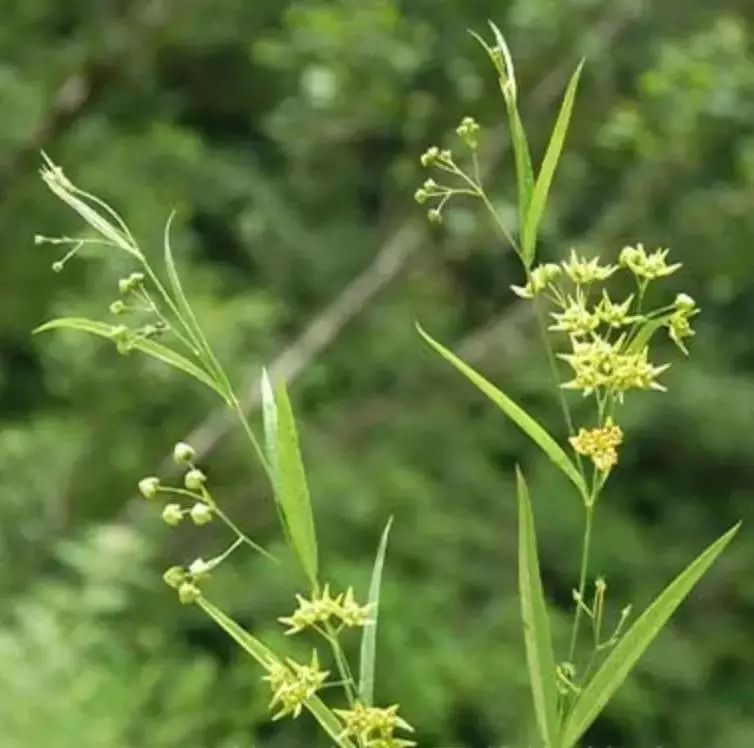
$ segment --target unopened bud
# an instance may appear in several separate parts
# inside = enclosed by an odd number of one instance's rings
[[[183,513],[179,504],[175,503],[171,503],[166,505],[162,513],[162,520],[167,524],[171,526],[177,526],[183,519]]]
[[[160,484],[159,478],[152,476],[141,479],[139,482],[138,487],[139,491],[144,498],[149,499],[153,499],[157,494],[159,490]]]
[[[186,488],[192,491],[200,491],[206,481],[206,475],[200,470],[195,468],[187,472],[184,479],[184,484]]]
[[[414,199],[419,205],[424,204],[427,200],[429,196],[424,188],[418,188],[414,194]]]
[[[163,579],[166,584],[174,589],[178,589],[181,584],[186,580],[186,572],[181,566],[172,566],[165,571],[163,575]]]
[[[212,568],[211,564],[198,557],[190,565],[188,569],[189,574],[196,580],[198,580],[206,576]]]
[[[435,164],[440,154],[439,150],[436,146],[432,146],[425,151],[422,155],[420,159],[422,166],[427,167],[431,166]]]
[[[685,293],[681,293],[676,296],[674,304],[676,308],[680,311],[689,312],[695,309],[696,303],[694,299]]]
[[[109,309],[110,313],[117,315],[122,314],[125,310],[125,304],[120,300],[115,300],[110,304]]]
[[[200,597],[201,593],[197,586],[189,582],[183,582],[178,589],[178,594],[180,602],[185,605],[192,604]]]
[[[427,214],[428,220],[432,223],[436,223],[438,224],[442,222],[442,215],[440,209],[430,209]]]
[[[212,521],[212,509],[205,502],[196,502],[190,511],[191,520],[198,526],[202,526]]]
[[[173,455],[174,461],[178,464],[190,464],[195,456],[195,451],[192,446],[184,442],[178,442],[174,448]]]
[[[64,264],[62,261],[58,260],[58,261],[53,262],[51,266],[52,270],[56,273],[60,273],[62,272],[64,268]]]

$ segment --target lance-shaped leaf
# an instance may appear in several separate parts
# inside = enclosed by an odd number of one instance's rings
[[[280,659],[264,644],[203,597],[200,597],[197,602],[204,612],[218,624],[232,639],[264,668],[268,669],[274,665],[280,663]],[[337,746],[341,748],[355,748],[353,743],[343,735],[343,727],[333,712],[316,695],[305,701],[305,706],[312,714]]]
[[[519,595],[521,606],[527,662],[536,720],[540,736],[546,748],[556,745],[558,726],[557,701],[558,697],[555,678],[555,660],[553,652],[546,606],[540,573],[533,513],[527,486],[522,473],[517,466],[516,470],[519,523],[518,554]]]
[[[292,408],[284,382],[279,382],[276,394],[276,441],[274,454],[276,465],[273,473],[276,493],[284,518],[290,542],[303,570],[314,588],[318,585],[318,554],[314,520],[307,480],[301,455],[298,436]]]
[[[688,567],[675,578],[635,622],[620,640],[580,694],[564,726],[560,748],[572,748],[596,719],[644,652],[649,646],[674,612],[732,539],[740,527],[738,523],[701,553]]]
[[[371,706],[373,702],[373,696],[375,675],[376,639],[382,576],[384,562],[389,534],[392,523],[392,516],[386,524],[379,543],[374,563],[370,584],[367,604],[372,607],[371,623],[364,628],[362,636],[360,652],[360,667],[359,692],[362,702],[367,706]]]
[[[133,350],[139,351],[188,374],[216,392],[228,403],[227,395],[205,371],[183,355],[153,340],[136,337],[128,338],[129,344]],[[34,330],[34,334],[57,329],[70,329],[95,335],[110,340],[114,340],[114,329],[112,325],[102,322],[81,318],[58,318],[45,323]]]
[[[655,333],[670,321],[674,313],[667,313],[655,318],[650,319],[643,323],[634,337],[629,343],[627,350],[631,353],[640,353],[647,345]]]
[[[549,192],[562,151],[570,120],[577,88],[583,65],[583,60],[576,69],[570,80],[538,175],[532,191],[531,196],[522,230],[522,241],[521,252],[526,263],[529,267],[535,258],[536,244],[539,226],[546,204]]]
[[[555,440],[543,427],[512,400],[482,376],[434,339],[417,324],[417,330],[428,344],[459,371],[491,400],[525,433],[529,436],[578,488],[582,496],[586,497],[587,490],[581,474],[565,452]]]
[[[500,74],[500,86],[506,106],[514,157],[518,196],[519,233],[523,233],[534,186],[534,180],[529,145],[517,105],[517,83],[512,58],[507,44],[500,30],[493,22],[489,21],[503,65],[496,65]],[[522,258],[528,267],[534,259],[522,251]]]

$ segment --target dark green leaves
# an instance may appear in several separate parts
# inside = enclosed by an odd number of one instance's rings
[[[587,489],[582,476],[566,453],[548,432],[519,406],[473,369],[426,333],[418,324],[417,331],[432,348],[451,364],[498,406],[519,428],[531,438],[577,487],[582,496],[586,497]]]
[[[579,696],[564,726],[560,748],[571,748],[595,720],[639,659],[677,608],[739,530],[740,522],[713,543],[674,579],[627,631]]]
[[[519,521],[518,560],[519,592],[530,684],[538,730],[544,744],[548,748],[555,745],[558,728],[557,705],[557,694],[555,678],[555,662],[550,635],[547,612],[540,574],[533,514],[527,486],[521,471],[517,467],[516,471]]]

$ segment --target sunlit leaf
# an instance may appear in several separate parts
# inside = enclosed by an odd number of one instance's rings
[[[538,730],[545,746],[554,746],[558,728],[557,703],[557,692],[555,678],[555,660],[553,652],[546,606],[540,573],[533,513],[526,482],[518,466],[516,469],[519,523],[518,556],[519,595],[520,599],[529,678]]]
[[[392,521],[392,516],[388,521],[382,534],[374,562],[367,603],[373,606],[372,624],[365,627],[362,636],[360,654],[360,667],[359,692],[362,702],[368,706],[372,705],[373,698],[375,670],[377,622],[380,611],[379,607],[382,575],[388,539]]]
[[[274,475],[275,487],[293,548],[305,573],[313,587],[317,587],[318,571],[318,554],[314,520],[307,481],[299,446],[299,441],[291,405],[284,382],[277,386],[276,399],[276,449],[277,469]]]
[[[580,694],[564,726],[560,748],[572,748],[598,716],[644,652],[649,646],[677,608],[732,539],[740,527],[738,523],[701,553],[688,567],[675,578],[635,622],[620,640]]]
[[[522,242],[521,251],[527,266],[531,265],[535,257],[537,237],[539,226],[546,204],[550,188],[559,162],[569,125],[575,97],[583,65],[583,60],[577,67],[570,80],[540,169],[531,196],[522,230]]]
[[[576,486],[582,495],[586,497],[587,491],[584,480],[576,467],[565,452],[550,434],[518,405],[468,365],[435,340],[417,324],[417,330],[427,343],[456,368],[491,400],[526,434],[530,437]]]

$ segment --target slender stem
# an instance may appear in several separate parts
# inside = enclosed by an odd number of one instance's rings
[[[326,622],[324,630],[318,628],[319,633],[328,641],[331,648],[339,674],[343,682],[344,691],[350,707],[353,708],[356,702],[355,683],[349,665],[330,623]]]
[[[582,600],[585,593],[591,542],[594,506],[593,503],[588,503],[585,508],[586,513],[584,533],[582,545],[581,563],[579,579],[578,594]],[[569,650],[568,661],[572,663],[575,654],[581,618],[581,607],[577,604],[575,609],[573,625]]]

